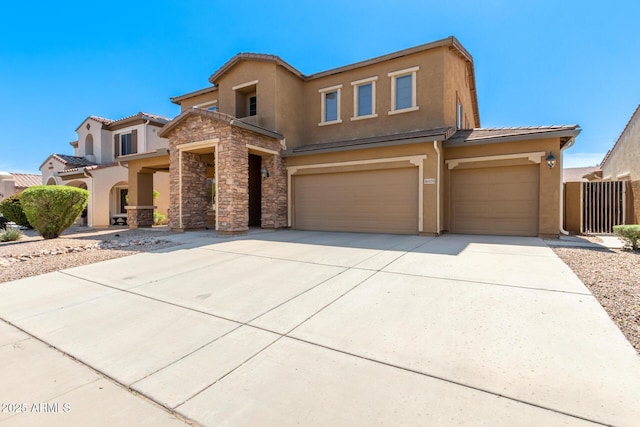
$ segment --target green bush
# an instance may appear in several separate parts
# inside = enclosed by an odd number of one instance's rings
[[[614,232],[616,236],[623,240],[626,246],[633,250],[637,250],[640,244],[640,225],[636,224],[634,225],[622,225],[614,226]]]
[[[154,211],[153,216],[154,224],[156,225],[160,225],[166,218],[166,216],[157,211]]]
[[[23,234],[19,229],[15,228],[10,228],[0,233],[0,242],[4,242],[15,241],[19,240],[23,235]]]
[[[0,213],[6,218],[10,221],[12,221],[19,225],[31,228],[31,226],[25,213],[23,209],[21,201],[22,193],[18,193],[8,197],[3,200],[0,204]]]
[[[87,190],[68,186],[48,185],[27,188],[22,194],[21,203],[29,221],[42,237],[46,239],[56,238],[74,223],[87,205],[89,194]]]

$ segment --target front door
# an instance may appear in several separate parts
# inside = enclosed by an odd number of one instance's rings
[[[248,226],[261,227],[261,186],[262,182],[261,171],[261,157],[253,154],[249,154],[248,170],[249,198],[249,219]]]

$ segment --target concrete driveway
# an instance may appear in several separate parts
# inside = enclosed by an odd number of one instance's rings
[[[0,285],[0,370],[4,379],[0,387],[1,401],[72,401],[68,417],[82,413],[100,423],[100,392],[73,393],[57,382],[58,391],[42,394],[52,384],[45,372],[29,375],[28,360],[58,359],[78,366],[57,378],[73,391],[99,383],[112,388],[110,405],[116,405],[125,424],[173,425],[181,422],[173,413],[203,425],[364,425],[587,425],[591,424],[638,425],[640,411],[640,358],[585,286],[540,239],[453,235],[433,237],[282,231],[219,240],[201,232],[175,235],[181,246],[80,267]],[[27,420],[35,414],[0,413],[0,424]],[[59,413],[46,421],[73,421]],[[25,358],[15,349],[22,342]]]

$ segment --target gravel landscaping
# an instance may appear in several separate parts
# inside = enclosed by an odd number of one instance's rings
[[[106,260],[169,247],[176,244],[162,238],[172,233],[165,229],[139,230],[117,229],[92,230],[85,227],[72,227],[56,239],[45,240],[32,230],[24,231],[25,235],[18,241],[0,243],[0,283]]]
[[[556,247],[554,251],[576,274],[590,290],[636,350],[640,353],[640,252],[612,249],[580,248]]]

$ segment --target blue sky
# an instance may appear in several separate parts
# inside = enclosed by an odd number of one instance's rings
[[[208,86],[208,77],[238,51],[276,54],[307,75],[454,35],[474,57],[482,127],[564,124],[580,124],[583,130],[574,147],[566,152],[565,166],[596,166],[617,138],[640,101],[639,53],[640,33],[637,28],[640,1],[547,0],[516,2],[512,0],[388,1],[255,1],[233,2],[194,0],[140,2],[118,1],[9,2],[0,10],[0,170],[37,173],[39,165],[53,152],[73,154],[69,142],[76,139],[75,128],[90,114],[116,119],[143,111],[173,117],[180,111],[168,98]]]

